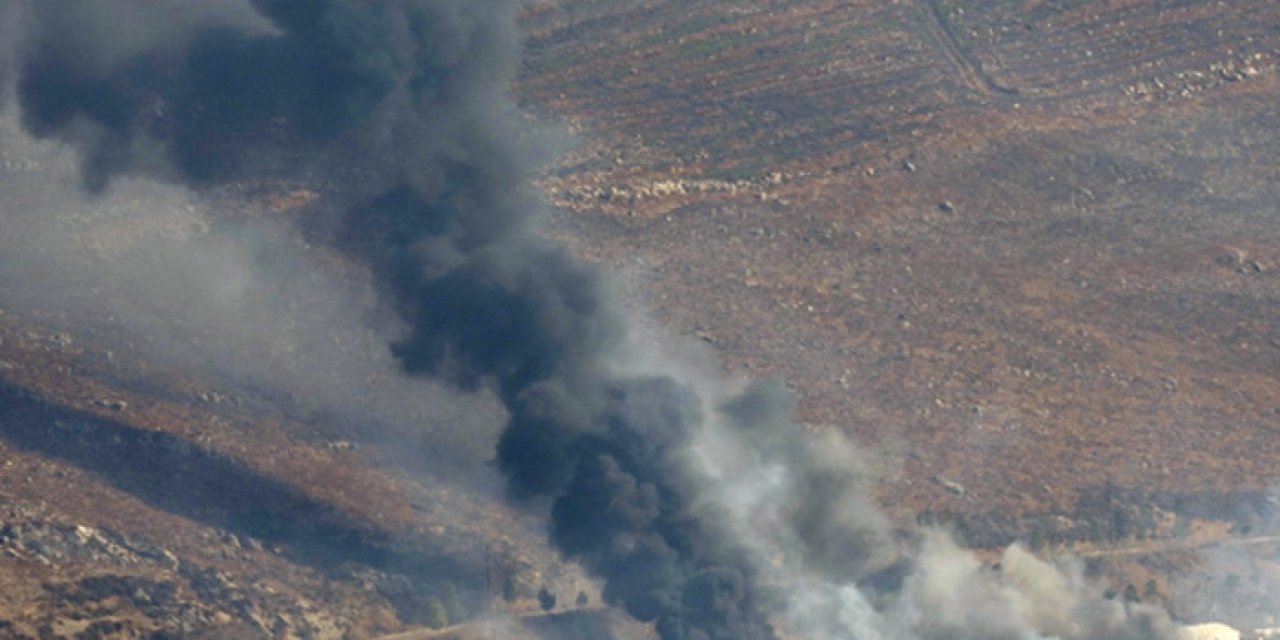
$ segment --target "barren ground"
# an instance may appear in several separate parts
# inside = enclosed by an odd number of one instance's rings
[[[528,109],[566,121],[579,143],[540,183],[557,206],[547,231],[613,271],[627,295],[677,332],[712,344],[734,376],[782,375],[797,392],[806,424],[848,432],[866,446],[881,500],[899,522],[928,518],[954,521],[975,547],[996,548],[1016,538],[1086,551],[1090,568],[1150,600],[1247,594],[1233,614],[1249,620],[1271,601],[1273,542],[1225,558],[1203,553],[1205,543],[1264,530],[1274,508],[1266,493],[1280,477],[1280,328],[1273,316],[1280,293],[1280,140],[1280,5],[1265,0],[1148,2],[1137,0],[676,2],[660,0],[532,2],[524,20],[528,60],[514,92]],[[333,440],[340,428],[278,397],[135,359],[113,336],[66,333],[63,320],[0,301],[0,632],[7,637],[370,637],[423,625],[434,598],[466,618],[497,603],[508,576],[516,590],[509,610],[533,609],[532,593],[546,581],[558,586],[563,607],[584,584],[545,548],[530,517],[451,487],[422,470],[391,466],[376,442],[352,447]],[[290,186],[252,208],[306,209]],[[5,181],[34,169],[5,156]],[[544,624],[605,624],[567,613]],[[1237,580],[1213,583],[1224,565]]]

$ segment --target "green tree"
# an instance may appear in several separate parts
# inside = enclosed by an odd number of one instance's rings
[[[457,622],[467,618],[469,613],[461,604],[457,590],[453,583],[447,582],[441,589],[441,598],[450,621]]]
[[[1241,509],[1236,515],[1232,526],[1231,533],[1242,536],[1251,534],[1258,526],[1260,522],[1259,516],[1254,511]]]
[[[1173,537],[1180,540],[1186,538],[1190,532],[1190,518],[1182,515],[1177,515],[1172,532]]]
[[[425,603],[424,624],[430,628],[437,629],[445,627],[449,625],[449,617],[445,606],[437,596],[430,596]]]
[[[543,586],[539,591],[537,595],[538,601],[541,607],[545,611],[550,611],[555,607],[556,601],[556,596],[548,590],[547,586]]]

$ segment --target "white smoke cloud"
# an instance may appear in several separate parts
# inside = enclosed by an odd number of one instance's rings
[[[885,514],[869,496],[864,452],[835,430],[802,429],[793,423],[782,388],[726,382],[713,355],[703,346],[668,336],[645,321],[635,321],[631,333],[638,337],[621,368],[639,372],[665,372],[698,389],[709,417],[688,450],[687,464],[703,478],[700,509],[723,521],[734,542],[747,548],[778,601],[775,620],[785,636],[819,640],[1128,640],[1183,639],[1185,635],[1162,610],[1148,605],[1105,599],[1105,587],[1086,579],[1081,561],[1070,558],[1049,562],[1016,544],[1007,548],[993,566],[957,544],[947,531],[931,528],[895,535]],[[881,589],[860,579],[880,572],[900,571],[900,584]],[[797,517],[821,518],[820,535],[805,537],[797,528]],[[733,407],[754,395],[768,396],[757,407]]]

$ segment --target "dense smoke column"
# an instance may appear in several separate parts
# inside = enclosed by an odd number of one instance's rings
[[[492,386],[511,414],[496,457],[516,496],[552,500],[552,541],[605,578],[605,598],[656,624],[664,638],[773,638],[750,563],[704,516],[691,510],[693,484],[677,457],[703,416],[694,394],[666,378],[625,378],[608,375],[603,363],[623,331],[596,273],[527,230],[528,214],[539,205],[526,186],[530,165],[518,142],[523,135],[506,92],[517,61],[516,2],[396,0],[228,0],[196,3],[179,0],[41,0],[24,4],[25,43],[16,86],[23,124],[34,135],[70,143],[81,153],[86,188],[101,191],[118,175],[146,175],[199,189],[262,176],[333,179],[357,174],[364,202],[344,216],[336,244],[368,264],[409,330],[393,348],[410,372],[446,377],[465,387]]]
[[[605,600],[622,604],[638,619],[655,621],[664,638],[773,638],[764,617],[751,566],[726,537],[688,510],[694,484],[678,458],[701,419],[698,399],[687,389],[666,378],[621,378],[609,375],[602,363],[622,331],[595,274],[557,248],[527,236],[506,237],[463,253],[452,247],[434,256],[456,260],[433,277],[437,266],[423,260],[422,250],[443,238],[455,210],[447,204],[425,202],[410,189],[400,187],[348,218],[347,246],[373,266],[412,328],[410,336],[393,346],[409,371],[447,375],[465,385],[491,380],[510,413],[510,422],[499,443],[497,457],[516,497],[552,497],[552,542],[606,578]]]
[[[516,0],[0,0],[0,65],[16,59],[18,72],[12,84],[28,132],[74,146],[82,156],[85,187],[101,191],[118,175],[143,175],[200,189],[251,178],[272,177],[335,182],[355,204],[334,225],[334,243],[367,266],[408,330],[392,347],[407,371],[494,390],[510,414],[496,457],[515,497],[550,502],[552,542],[605,579],[605,598],[656,626],[665,639],[758,639],[775,637],[765,613],[783,616],[809,638],[873,640],[1173,639],[1170,622],[1155,612],[1090,598],[1081,576],[1067,575],[1014,549],[995,573],[944,539],[929,541],[902,554],[840,444],[804,435],[791,420],[791,397],[777,385],[758,385],[714,408],[724,390],[699,396],[667,377],[618,376],[606,364],[625,337],[623,325],[596,272],[529,230],[529,215],[541,206],[527,184],[536,159],[506,91],[517,63]],[[787,603],[776,602],[762,584],[787,591]]]

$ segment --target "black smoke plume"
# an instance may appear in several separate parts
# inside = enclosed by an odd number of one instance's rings
[[[17,87],[23,125],[33,135],[69,143],[80,152],[86,188],[104,190],[117,175],[143,175],[200,189],[263,176],[359,181],[350,188],[365,197],[344,216],[336,244],[368,265],[410,330],[393,348],[408,372],[446,377],[465,387],[492,385],[511,415],[496,456],[517,497],[551,499],[552,541],[605,578],[605,597],[643,620],[655,621],[664,638],[772,638],[749,561],[690,508],[691,487],[676,458],[701,415],[697,397],[672,381],[609,375],[603,361],[622,335],[622,325],[595,272],[529,231],[530,214],[539,208],[526,185],[531,166],[518,141],[524,137],[505,91],[517,61],[516,2],[301,0],[196,3],[171,0],[42,0],[27,5],[27,28]]]
[[[1075,587],[1042,588],[1047,569],[1019,555],[1021,572],[1002,582],[956,558],[944,543],[921,547],[917,560],[895,562],[893,535],[860,489],[861,479],[834,445],[804,437],[789,419],[790,401],[776,386],[756,386],[737,397],[704,393],[664,375],[622,375],[610,364],[628,333],[598,274],[531,230],[540,205],[527,183],[539,160],[536,145],[506,92],[519,60],[516,0],[32,0],[5,7],[19,26],[14,89],[23,125],[31,135],[68,144],[80,153],[85,189],[101,192],[120,176],[144,176],[200,190],[263,177],[331,183],[352,203],[332,226],[332,243],[366,266],[408,330],[392,347],[406,371],[451,381],[462,388],[491,388],[509,413],[495,456],[515,498],[549,503],[553,544],[605,579],[604,598],[655,625],[664,639],[752,640],[776,637],[772,624],[784,617],[814,638],[1035,638],[1042,627],[1063,638],[1168,638],[1161,619],[1106,607],[1056,606]],[[859,582],[889,572],[898,575],[874,609],[863,596]]]

